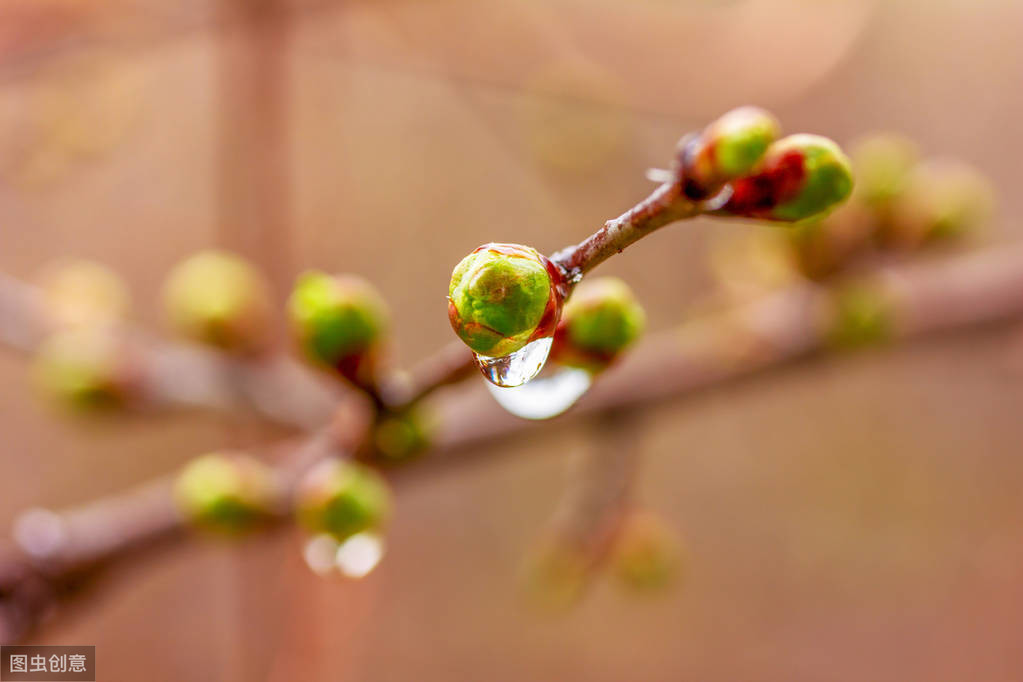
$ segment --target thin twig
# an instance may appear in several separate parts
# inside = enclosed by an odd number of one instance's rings
[[[633,243],[659,228],[676,221],[694,217],[700,213],[700,206],[687,200],[683,195],[680,182],[673,180],[660,185],[654,192],[641,202],[617,218],[610,220],[599,230],[578,244],[564,249],[553,255],[551,259],[573,278],[584,274]]]
[[[826,348],[831,295],[819,286],[805,283],[731,310],[693,321],[652,338],[598,383],[573,411],[575,415],[634,410],[669,397],[686,395],[784,365]],[[75,578],[83,567],[105,567],[163,539],[183,537],[181,522],[171,508],[166,482],[159,482],[140,490],[53,516],[38,516],[34,532],[18,532],[20,549],[0,557],[0,641],[19,639],[55,604],[77,593]],[[1023,316],[1023,246],[1017,245],[965,255],[937,264],[888,267],[877,275],[878,286],[897,303],[895,338],[910,338]],[[480,456],[497,451],[491,445],[522,433],[533,433],[543,424],[514,418],[478,392],[466,391],[440,402],[441,431],[434,450],[418,465],[409,466],[395,477],[400,480],[457,463],[468,455]],[[302,471],[346,437],[343,447],[359,442],[369,422],[367,407],[352,404],[338,410],[339,424],[295,449],[279,470],[291,486]]]
[[[137,371],[141,397],[141,408],[179,406],[231,410],[253,411],[272,422],[299,429],[314,428],[326,423],[342,395],[341,386],[324,380],[285,355],[246,359],[237,358],[196,346],[166,342],[142,331],[124,326],[119,332],[137,355]],[[48,312],[43,298],[35,287],[0,272],[0,344],[26,354],[32,354],[47,337],[61,327]]]
[[[162,477],[129,491],[61,512],[39,509],[23,512],[14,523],[14,542],[0,548],[0,644],[23,640],[46,618],[84,593],[98,577],[122,562],[148,555],[154,549],[180,542],[189,537],[187,522],[172,501],[172,477]],[[330,429],[318,431],[307,437],[277,445],[285,453],[274,469],[282,494],[280,504],[268,513],[264,528],[276,527],[290,518],[294,490],[303,472],[325,457],[342,453],[334,433]]]

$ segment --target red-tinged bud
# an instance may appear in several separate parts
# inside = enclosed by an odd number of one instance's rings
[[[806,134],[800,134],[787,137],[772,144],[752,174],[731,182],[732,195],[717,213],[783,222],[796,222],[824,214],[846,199],[853,188],[853,177],[850,162],[836,143],[824,137]]]
[[[707,126],[701,134],[684,138],[680,144],[679,160],[684,192],[689,199],[696,200],[704,199],[714,194],[727,182],[747,174],[751,171],[780,133],[780,123],[769,113],[756,107],[746,106],[728,112]]]

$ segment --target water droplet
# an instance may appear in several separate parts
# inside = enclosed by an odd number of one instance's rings
[[[347,577],[355,579],[363,578],[374,570],[384,556],[384,543],[382,538],[378,535],[370,533],[359,533],[345,540],[337,550],[335,560],[336,565],[340,572]]]
[[[521,418],[537,420],[547,419],[561,414],[568,409],[582,397],[593,383],[593,377],[587,370],[572,368],[560,370],[548,376],[541,377],[521,386],[513,387],[500,387],[488,384],[488,388],[495,399],[505,410]]]
[[[309,567],[313,572],[322,577],[331,573],[335,566],[335,559],[339,546],[334,538],[326,534],[321,534],[309,539],[303,550],[303,557]]]
[[[491,357],[479,355],[475,355],[476,362],[485,376],[492,384],[502,387],[514,387],[523,385],[537,375],[544,366],[551,349],[553,337],[544,337],[531,342],[519,350],[502,357]]]

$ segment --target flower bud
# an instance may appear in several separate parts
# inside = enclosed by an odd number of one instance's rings
[[[288,304],[288,310],[294,335],[306,356],[315,362],[335,368],[344,376],[358,385],[370,385],[376,372],[379,350],[388,325],[388,313],[386,305],[374,288],[362,278],[352,275],[333,276],[317,271],[308,271],[299,277]]]
[[[390,515],[392,505],[390,488],[382,477],[373,469],[346,460],[332,459],[323,462],[308,473],[299,487],[297,503],[297,514],[301,523],[314,533],[328,533],[340,542],[360,532],[379,529],[387,520]]]
[[[546,540],[535,548],[526,559],[521,570],[521,585],[525,596],[533,607],[548,613],[562,613],[574,607],[581,599],[589,582],[592,564],[583,551],[571,545],[555,540]]]
[[[194,459],[186,465],[175,481],[174,494],[175,500],[182,513],[191,523],[204,528],[227,532],[243,531],[270,515],[279,498],[279,491],[272,472],[268,466],[248,456],[237,454],[211,453]]]
[[[970,166],[955,161],[931,161],[918,166],[908,180],[904,192],[893,201],[890,219],[882,238],[892,245],[911,247],[924,243],[958,239],[974,233],[989,220],[993,210],[993,192],[986,178]]]
[[[231,351],[253,351],[262,347],[267,340],[270,329],[272,303],[268,284],[259,272],[248,262],[236,255],[224,251],[209,250],[193,255],[173,268],[164,286],[164,300],[168,318],[174,329],[185,338]]]
[[[127,347],[123,338],[107,327],[77,327],[54,333],[40,347],[35,359],[34,372],[37,385],[44,393],[75,409],[83,410],[119,406],[127,402],[138,387],[137,369],[131,349]]]
[[[47,310],[59,324],[68,326],[105,324],[123,318],[129,306],[130,295],[127,288],[119,276],[107,267],[93,261],[77,259],[52,263],[44,269],[39,278],[39,284]]]
[[[646,512],[636,512],[624,519],[615,541],[611,556],[612,569],[624,584],[634,589],[648,591],[662,589],[675,579],[681,568],[683,553],[680,541],[674,532],[659,516]]]
[[[866,204],[876,208],[883,208],[893,199],[903,192],[910,176],[919,159],[918,149],[913,142],[900,136],[879,134],[871,136],[860,141],[854,146],[852,152],[853,166],[855,170],[857,195]]]
[[[864,282],[850,282],[835,287],[830,293],[830,305],[826,327],[826,339],[831,346],[841,349],[851,349],[883,344],[891,338],[894,330],[896,313],[894,303],[880,288]]]
[[[429,447],[432,440],[435,424],[434,419],[421,408],[417,407],[399,413],[386,416],[379,420],[374,428],[374,442],[376,453],[385,461],[395,463],[403,462],[413,458]]]
[[[728,112],[709,125],[699,136],[686,139],[679,150],[684,192],[691,199],[697,200],[707,198],[731,180],[745,175],[751,171],[780,133],[780,124],[771,114],[757,107],[745,106]]]
[[[824,137],[806,134],[798,134],[786,137],[772,144],[752,174],[732,182],[733,193],[719,213],[784,222],[794,222],[820,215],[830,210],[849,196],[853,186],[853,179],[850,161],[834,142]]]
[[[449,319],[455,332],[470,349],[483,356],[502,357],[519,350],[534,340],[552,336],[558,321],[565,290],[564,278],[552,262],[532,248],[513,244],[490,243],[476,248],[454,268],[449,288]]]
[[[641,335],[645,326],[645,312],[624,281],[614,277],[603,277],[581,282],[565,305],[555,338],[551,357],[562,365],[584,369],[595,372],[605,369],[629,346]]]

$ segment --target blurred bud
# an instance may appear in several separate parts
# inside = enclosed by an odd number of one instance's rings
[[[892,337],[896,312],[894,303],[888,294],[875,285],[863,282],[850,282],[839,285],[831,291],[830,298],[829,322],[827,326],[827,340],[835,348],[850,349],[882,344],[886,342]]]
[[[42,392],[75,409],[93,409],[123,405],[130,399],[139,386],[134,356],[124,339],[107,326],[78,327],[56,332],[41,345],[35,359],[34,372],[37,385]]]
[[[890,244],[911,248],[925,242],[934,242],[959,239],[975,233],[990,219],[994,206],[993,192],[987,179],[972,167],[956,161],[933,161],[920,164],[910,176],[904,191],[893,203],[889,224],[881,237]]]
[[[596,372],[606,369],[625,349],[635,342],[642,333],[645,326],[645,313],[625,282],[615,277],[603,277],[581,282],[565,305],[555,338],[553,357],[560,364]]]
[[[876,208],[882,208],[904,191],[910,175],[919,160],[918,148],[912,141],[897,135],[876,134],[863,139],[854,145],[852,155],[856,178],[856,188],[858,196],[867,204]]]
[[[422,408],[414,407],[396,414],[387,415],[378,421],[374,429],[374,440],[375,450],[383,460],[396,463],[412,459],[430,446],[436,425],[433,417]]]
[[[323,461],[306,475],[299,487],[297,503],[297,514],[301,523],[314,533],[326,533],[341,541],[364,531],[379,529],[389,518],[392,505],[390,488],[384,479],[374,470],[359,464],[339,459]]]
[[[476,248],[454,268],[449,288],[449,320],[455,332],[468,347],[478,354],[491,357],[504,357],[522,348],[533,340],[552,336],[561,313],[563,278],[553,263],[532,248],[513,244],[490,243]]]
[[[548,540],[536,548],[526,557],[521,574],[521,584],[526,597],[531,605],[542,611],[550,613],[562,613],[572,608],[581,600],[589,580],[591,564],[584,552],[563,542]]]
[[[794,222],[820,215],[832,209],[849,196],[853,186],[851,163],[836,143],[827,138],[815,135],[798,134],[786,137],[772,144],[752,174],[732,182],[733,193],[720,212],[727,214],[775,221]]]
[[[704,199],[717,192],[725,183],[747,174],[751,171],[780,133],[780,125],[773,115],[757,107],[746,106],[729,111],[712,123],[698,136],[684,139],[680,151],[680,159],[685,195],[694,200]]]
[[[662,518],[649,512],[633,512],[624,519],[616,537],[611,556],[611,564],[616,575],[628,586],[637,590],[652,591],[663,589],[678,577],[683,561],[683,551],[680,539]]]
[[[179,334],[194,341],[233,351],[254,351],[266,344],[270,330],[272,303],[268,284],[259,272],[249,263],[237,255],[221,251],[209,250],[192,256],[175,266],[169,275],[164,288],[164,303],[170,323]]]
[[[850,201],[838,207],[835,211],[821,218],[804,221],[784,232],[783,238],[787,241],[795,262],[800,272],[808,278],[818,280],[828,277],[840,271],[860,255],[870,249],[876,225],[875,218],[870,209],[860,202]]]
[[[103,324],[122,319],[128,310],[130,297],[128,290],[120,277],[110,269],[93,261],[76,259],[56,262],[49,265],[40,274],[38,281],[48,311],[59,324],[69,326]]]
[[[233,533],[248,529],[271,514],[278,500],[279,492],[272,472],[268,466],[246,455],[213,453],[196,458],[187,464],[175,481],[175,500],[180,510],[191,523],[204,528]]]
[[[376,373],[380,350],[389,322],[386,304],[374,288],[362,278],[352,275],[333,276],[317,271],[307,271],[299,277],[288,304],[288,309],[293,332],[306,356],[318,363],[330,366],[357,385],[367,386],[372,384]]]

